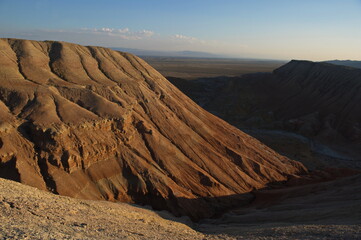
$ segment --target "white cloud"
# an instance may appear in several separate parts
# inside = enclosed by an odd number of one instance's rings
[[[156,33],[150,30],[140,30],[134,31],[128,28],[115,28],[103,27],[101,28],[64,29],[41,29],[18,32],[0,33],[7,37],[22,38],[26,38],[34,40],[55,40],[71,42],[86,45],[93,45],[111,47],[136,48],[141,49],[161,51],[198,51],[222,54],[243,54],[249,52],[249,49],[239,43],[230,43],[208,39],[200,39],[196,37],[181,34],[167,35]]]
[[[146,37],[150,37],[154,35],[154,32],[149,30],[144,30],[140,31],[137,33]]]
[[[122,39],[129,40],[140,40],[140,39],[152,37],[154,34],[154,32],[149,30],[134,31],[130,31],[130,29],[129,28],[125,28],[119,29],[103,27],[104,28],[91,28],[93,29],[86,28],[82,28],[79,33],[87,33],[102,34],[106,34],[106,35],[118,37]]]
[[[190,43],[200,43],[202,44],[207,43],[203,40],[201,40],[197,38],[189,36],[187,36],[180,34],[176,34],[172,36],[172,39],[179,41],[184,41]]]
[[[192,37],[179,34],[175,34],[174,37],[175,39],[188,40],[192,41],[193,40],[197,40],[197,38]]]

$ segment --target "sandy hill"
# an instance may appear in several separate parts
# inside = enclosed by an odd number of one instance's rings
[[[157,209],[167,209],[178,215],[188,215],[195,219],[214,215],[218,210],[250,201],[253,197],[247,192],[264,187],[269,183],[286,181],[290,176],[304,173],[305,169],[301,164],[280,155],[253,138],[202,109],[177,89],[156,71],[141,59],[132,55],[99,47],[86,47],[69,43],[48,41],[42,42],[12,39],[0,39],[0,176],[63,195],[86,199],[100,199],[148,204]]]

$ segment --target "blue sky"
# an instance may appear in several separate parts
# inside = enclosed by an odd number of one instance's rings
[[[169,0],[71,0],[0,0],[0,37],[11,37],[41,40],[60,40],[89,45],[99,45],[109,47],[121,47],[154,50],[177,51],[187,50],[226,54],[237,57],[269,58],[278,59],[308,59],[313,60],[346,59],[361,60],[361,0],[185,0],[181,1]]]

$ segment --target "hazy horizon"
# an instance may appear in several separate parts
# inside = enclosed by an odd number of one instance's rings
[[[219,1],[213,0],[205,2],[200,0],[188,1],[171,1],[159,0],[154,2],[142,0],[129,1],[71,1],[67,0],[59,2],[47,0],[19,1],[0,0],[0,37],[19,38],[37,40],[59,40],[82,44],[119,48],[129,48],[153,51],[192,51],[203,52],[239,58],[254,58],[288,60],[293,59],[301,59],[318,61],[339,59],[344,60],[361,60],[361,47],[359,43],[361,38],[361,0],[338,1],[334,0],[326,1],[287,1],[283,0],[265,1]]]

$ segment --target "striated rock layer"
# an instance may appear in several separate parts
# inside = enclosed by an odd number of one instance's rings
[[[86,47],[69,43],[48,41],[42,42],[12,39],[0,39],[0,176],[63,195],[86,199],[100,199],[149,204],[158,209],[167,209],[178,215],[188,215],[195,219],[212,216],[220,209],[237,203],[241,200],[247,201],[252,197],[246,192],[264,187],[270,182],[285,181],[292,175],[300,174],[306,171],[302,165],[278,154],[258,141],[202,109],[177,89],[149,65],[136,56],[99,47]]]

